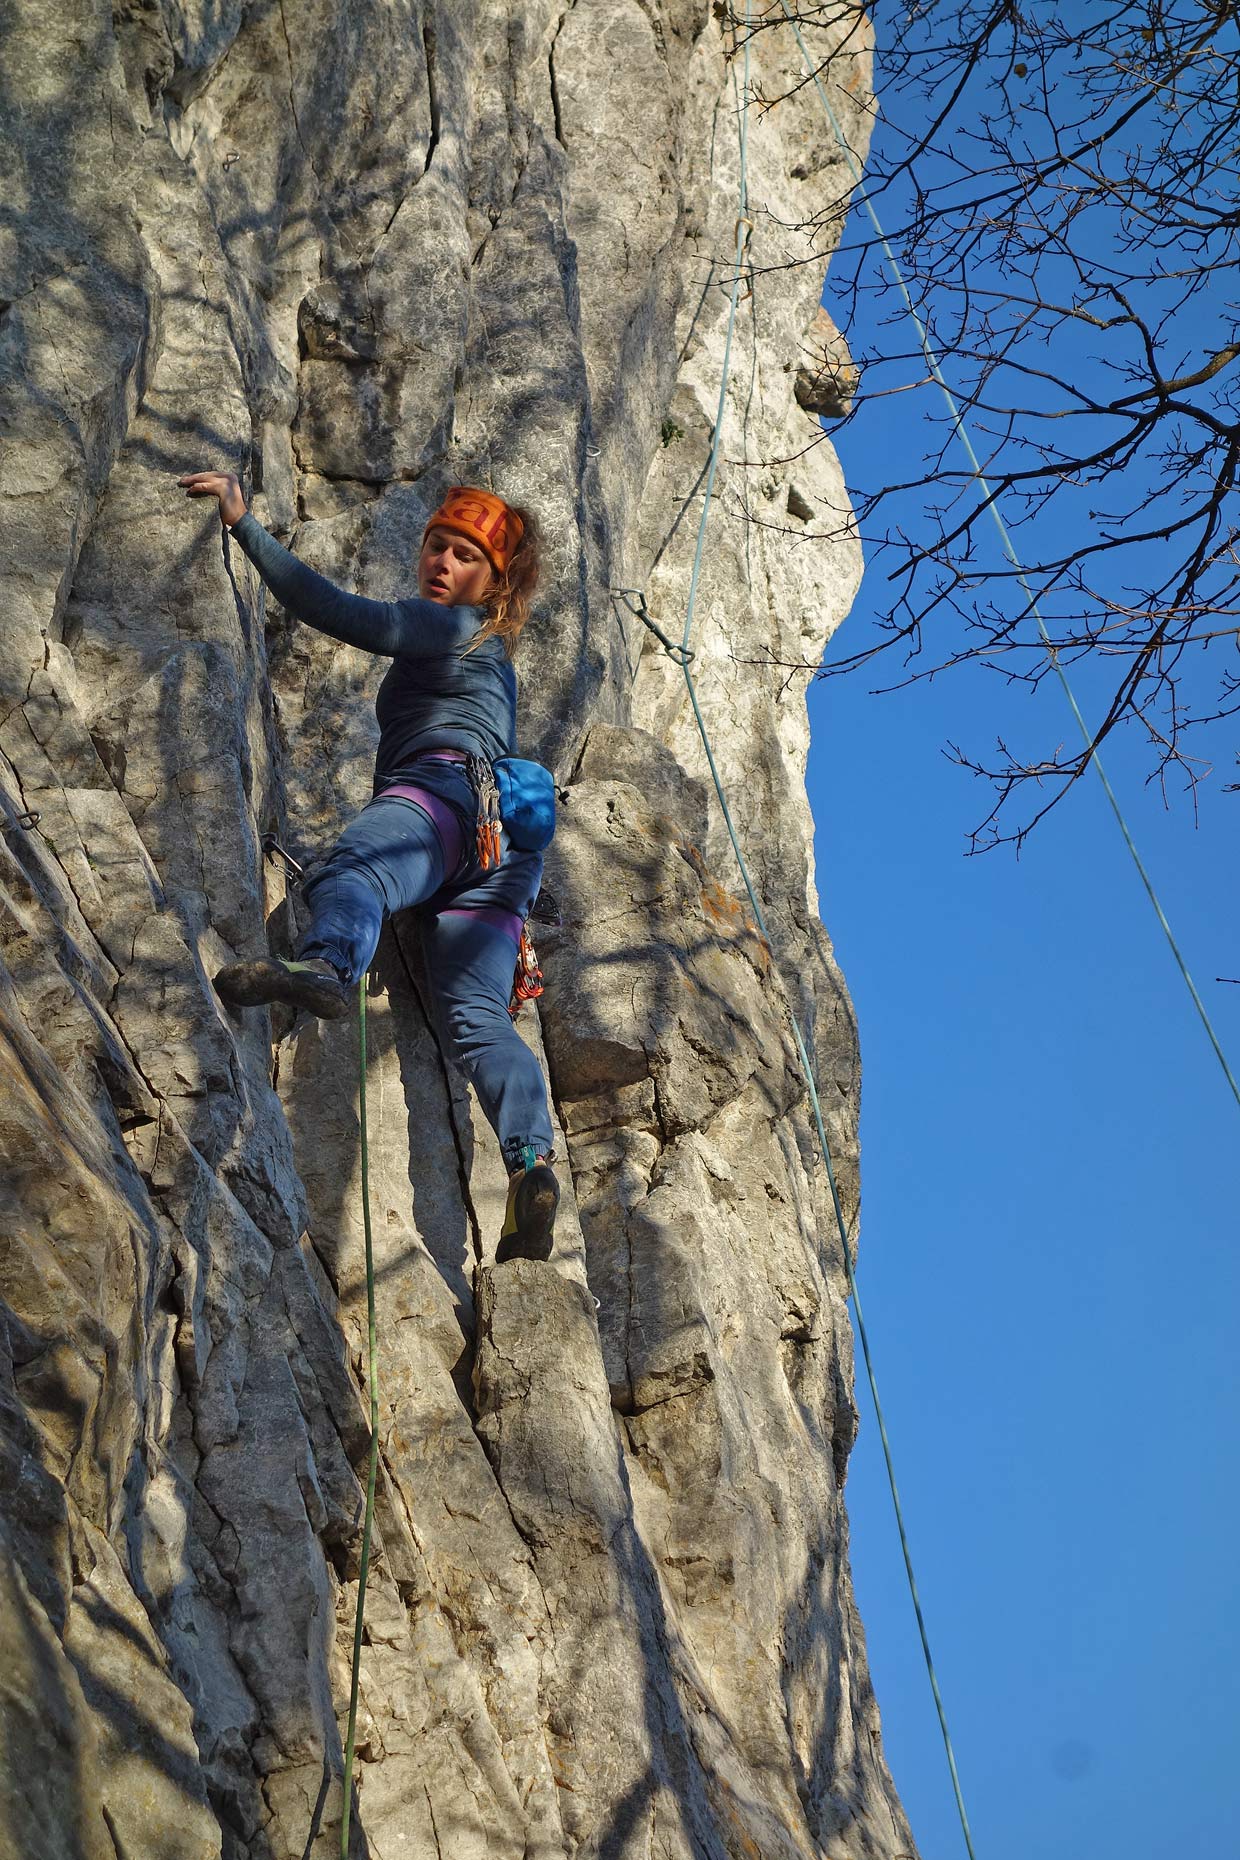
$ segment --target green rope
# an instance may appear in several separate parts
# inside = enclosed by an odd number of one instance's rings
[[[354,1631],[350,1699],[344,1763],[341,1844],[341,1860],[348,1860],[351,1800],[365,1599],[369,1569],[378,1460],[379,1424],[374,1262],[370,1205],[366,1092],[367,1042],[366,998],[368,976],[363,974],[359,989],[359,1088],[361,1177],[365,1251],[368,1333],[368,1371],[370,1414],[370,1445],[359,1584]]]
[[[959,1818],[970,1860],[976,1860],[959,1774],[939,1682],[930,1648],[930,1637],[922,1608],[904,1516],[904,1507],[901,1503],[885,1416],[877,1388],[877,1379],[859,1291],[848,1244],[848,1231],[833,1165],[822,1108],[811,1060],[798,1018],[790,1006],[788,1010],[798,1057],[814,1114],[814,1121],[831,1191],[831,1205],[834,1209],[848,1290],[857,1322],[857,1333],[879,1432],[890,1491],[905,1567],[924,1658],[941,1730]],[[718,411],[710,445],[710,468],[707,473],[703,511],[697,530],[697,546],[693,552],[693,569],[684,619],[684,630],[678,649],[664,639],[664,652],[680,666],[693,709],[693,714],[718,802],[745,889],[760,935],[773,955],[773,943],[740,845],[712,746],[690,668],[693,655],[690,644],[693,628],[693,609],[697,600],[697,582],[705,545],[706,527],[714,494],[714,482],[723,432],[723,415],[731,366],[732,335],[740,286],[740,267],[744,258],[745,198],[747,191],[747,109],[749,105],[749,0],[745,0],[745,60],[744,91],[740,108],[740,204],[736,221],[736,274],[732,280],[732,296],[723,351],[723,366],[719,383]],[[651,631],[658,632],[658,628],[646,619]]]
[[[918,1590],[889,1439],[847,1236],[847,1229],[812,1064],[798,1017],[788,1006],[798,1059],[806,1084],[828,1180],[849,1293],[855,1313],[856,1328],[877,1422],[910,1592],[928,1676],[946,1752],[954,1796],[970,1860],[976,1859],[952,1743]],[[699,573],[720,445],[730,366],[731,342],[744,248],[743,230],[747,191],[747,115],[749,84],[749,4],[746,0],[746,37],[740,137],[740,194],[736,267],[726,336],[716,419],[680,650],[664,645],[664,651],[680,665],[717,798],[756,924],[773,958],[774,948],[737,834],[692,675],[690,642]]]
[[[839,1235],[848,1289],[853,1304],[858,1337],[878,1428],[908,1582],[927,1672],[944,1743],[955,1800],[970,1860],[976,1860],[950,1733],[919,1594],[895,1471],[891,1446],[879,1393],[860,1296],[848,1243],[845,1221],[813,1069],[798,1017],[789,1006],[789,1015],[798,1057],[806,1084],[828,1179]],[[759,931],[773,956],[773,946],[731,815],[688,662],[680,662],[716,793],[740,872]]]
[[[975,449],[965,421],[940,366],[939,360],[863,181],[861,169],[847,143],[787,0],[780,3],[795,35],[803,59],[907,309],[917,329],[926,365],[943,395],[952,426],[969,461],[972,475],[982,492],[999,537],[1001,549],[1012,566],[1036,624],[1043,645],[1066,698],[1125,843],[1232,1094],[1240,1107],[1240,1088],[1179,947],[1155,887],[1138,850],[1124,814],[1108,778],[1072,686],[1052,642],[1037,601]]]

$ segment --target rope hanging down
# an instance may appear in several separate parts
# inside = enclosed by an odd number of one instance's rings
[[[368,1334],[368,1373],[370,1420],[370,1446],[357,1603],[355,1618],[349,1707],[344,1759],[341,1837],[341,1860],[348,1860],[353,1765],[354,1761],[365,1600],[370,1559],[378,1459],[379,1425],[375,1283],[369,1185],[366,1086],[367,1039],[366,995],[369,976],[364,974],[359,985],[359,1100],[361,1179],[365,1252]]]
[[[677,649],[648,614],[641,590],[612,590],[624,597],[637,595],[639,604],[625,603],[661,642],[664,651],[680,666],[717,798],[757,927],[774,958],[773,945],[738,837],[699,702],[690,663],[694,655],[690,645],[699,576],[721,442],[735,318],[747,233],[747,145],[749,82],[749,4],[746,0],[744,68],[740,116],[740,171],[736,258],[716,415],[681,642]],[[805,1080],[826,1171],[857,1332],[878,1427],[908,1583],[927,1672],[945,1748],[955,1801],[969,1858],[976,1858],[952,1743],[920,1599],[862,1307],[850,1253],[844,1217],[814,1073],[798,1017],[789,1006],[789,1014],[799,1063]]]
[[[973,479],[985,496],[986,507],[995,525],[1003,554],[1013,567],[1051,665],[1059,681],[1128,850],[1235,1101],[1240,1107],[1240,1088],[1179,947],[1155,887],[1134,840],[1122,808],[1108,778],[1072,686],[1049,635],[1040,608],[975,449],[967,426],[943,372],[927,329],[913,301],[901,269],[863,182],[862,172],[846,140],[787,0],[781,0],[782,9],[795,35],[808,74],[813,83],[909,315],[914,322],[928,370],[943,395],[951,425],[967,457]]]
[[[954,1796],[970,1860],[976,1860],[953,1747],[922,1608],[896,1479],[891,1447],[877,1385],[860,1296],[849,1249],[844,1217],[812,1065],[797,1015],[788,1007],[798,1057],[806,1083],[827,1175],[856,1326],[877,1423],[905,1568],[925,1663],[947,1757]],[[689,665],[682,661],[681,667],[727,831],[758,928],[774,959],[773,945],[733,823]]]
[[[701,708],[689,661],[692,656],[690,646],[699,574],[720,446],[730,366],[731,343],[747,232],[747,144],[749,81],[749,18],[747,5],[740,139],[740,177],[736,261],[712,446],[679,653],[663,647],[680,666],[728,836],[760,934],[773,951],[771,940],[734,824]],[[880,1401],[869,1341],[847,1238],[847,1230],[813,1070],[798,1017],[789,1010],[799,1063],[806,1083],[830,1189],[848,1287],[879,1432],[905,1567],[927,1671],[946,1751],[954,1795],[970,1860],[976,1860],[953,1748],[916,1581],[885,1419]],[[658,631],[652,621],[646,621],[652,632]]]
[[[753,226],[746,214],[749,75],[749,4],[746,0],[744,66],[741,107],[739,205],[736,226],[736,249],[721,379],[702,512],[697,537],[682,639],[677,647],[647,612],[644,594],[634,589],[613,590],[659,640],[664,651],[681,667],[716,793],[759,932],[770,949],[774,947],[737,836],[692,677],[690,640],[708,516],[713,497],[730,369],[731,348],[745,252]],[[341,1860],[348,1860],[353,1776],[366,1591],[369,1571],[378,1458],[379,1425],[373,1236],[370,1210],[366,1094],[366,975],[359,984],[359,1095],[361,1172],[367,1301],[370,1446],[344,1760],[341,1841]],[[970,1860],[976,1860],[943,1705],[914,1573],[886,1425],[879,1396],[864,1318],[847,1239],[847,1231],[812,1066],[798,1019],[789,1009],[796,1049],[812,1106],[838,1228],[844,1267],[879,1431],[908,1580],[926,1665],[947,1753],[954,1793]]]
[[[789,1006],[789,1016],[800,1066],[804,1077],[828,1179],[850,1298],[853,1304],[856,1328],[876,1419],[908,1583],[924,1659],[946,1753],[953,1791],[969,1859],[976,1858],[950,1733],[918,1589],[884,1413],[879,1394],[867,1329],[847,1238],[846,1225],[813,1069],[798,1017]],[[757,926],[773,957],[773,944],[738,838],[689,665],[685,660],[679,660],[721,812]]]

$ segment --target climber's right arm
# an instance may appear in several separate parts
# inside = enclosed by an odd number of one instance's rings
[[[349,594],[312,569],[285,548],[247,511],[231,528],[232,535],[258,571],[264,583],[289,614],[336,639],[373,653],[393,656],[406,650],[405,637],[409,630],[401,612],[403,604],[385,602]]]
[[[300,561],[284,547],[246,510],[237,479],[229,473],[194,473],[177,480],[190,496],[214,495],[219,499],[221,518],[280,604],[294,617],[347,644],[384,656],[428,656],[468,644],[476,633],[481,618],[475,608],[446,606],[419,598],[389,603],[347,593]]]

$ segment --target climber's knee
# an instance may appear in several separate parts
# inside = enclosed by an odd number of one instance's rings
[[[451,1000],[446,1005],[445,1019],[452,1046],[464,1065],[472,1071],[485,1059],[486,1055],[503,1047],[515,1036],[507,1009],[500,1010],[490,1000]]]

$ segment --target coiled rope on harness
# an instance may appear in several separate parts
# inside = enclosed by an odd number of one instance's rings
[[[739,132],[739,200],[736,227],[736,252],[716,414],[681,640],[677,646],[648,615],[644,593],[636,589],[612,590],[659,640],[664,652],[680,667],[716,795],[757,928],[774,960],[774,948],[737,834],[693,678],[691,639],[706,530],[713,498],[730,369],[732,341],[743,266],[751,225],[747,217],[747,180],[750,4],[746,1],[744,59]],[[848,1241],[846,1225],[814,1072],[803,1033],[789,996],[789,1017],[800,1067],[804,1077],[827,1176],[849,1294],[876,1419],[914,1613],[946,1755],[955,1802],[969,1859],[976,1858],[950,1733],[921,1603],[894,1468],[894,1463]]]
[[[367,987],[369,976],[364,973],[359,984],[359,1098],[360,1152],[368,1337],[368,1369],[370,1441],[358,1590],[354,1629],[349,1709],[344,1753],[341,1860],[348,1860],[353,1766],[354,1762],[365,1600],[369,1570],[379,1446],[376,1310],[372,1226],[370,1205],[366,1084],[367,1058]]]
[[[787,0],[781,0],[781,7],[793,31],[805,65],[906,308],[916,328],[928,370],[942,393],[951,425],[968,459],[971,475],[982,494],[998,535],[1001,549],[1014,570],[1050,662],[1064,694],[1122,836],[1234,1099],[1240,1108],[1240,1085],[1228,1062],[1210,1016],[1194,982],[1151,877],[1137,847],[1126,818],[1110,782],[1070,680],[1050,636],[1038,602],[975,449],[968,427],[946,378],[924,322],[913,301],[900,266],[863,181],[861,168],[848,144]]]

